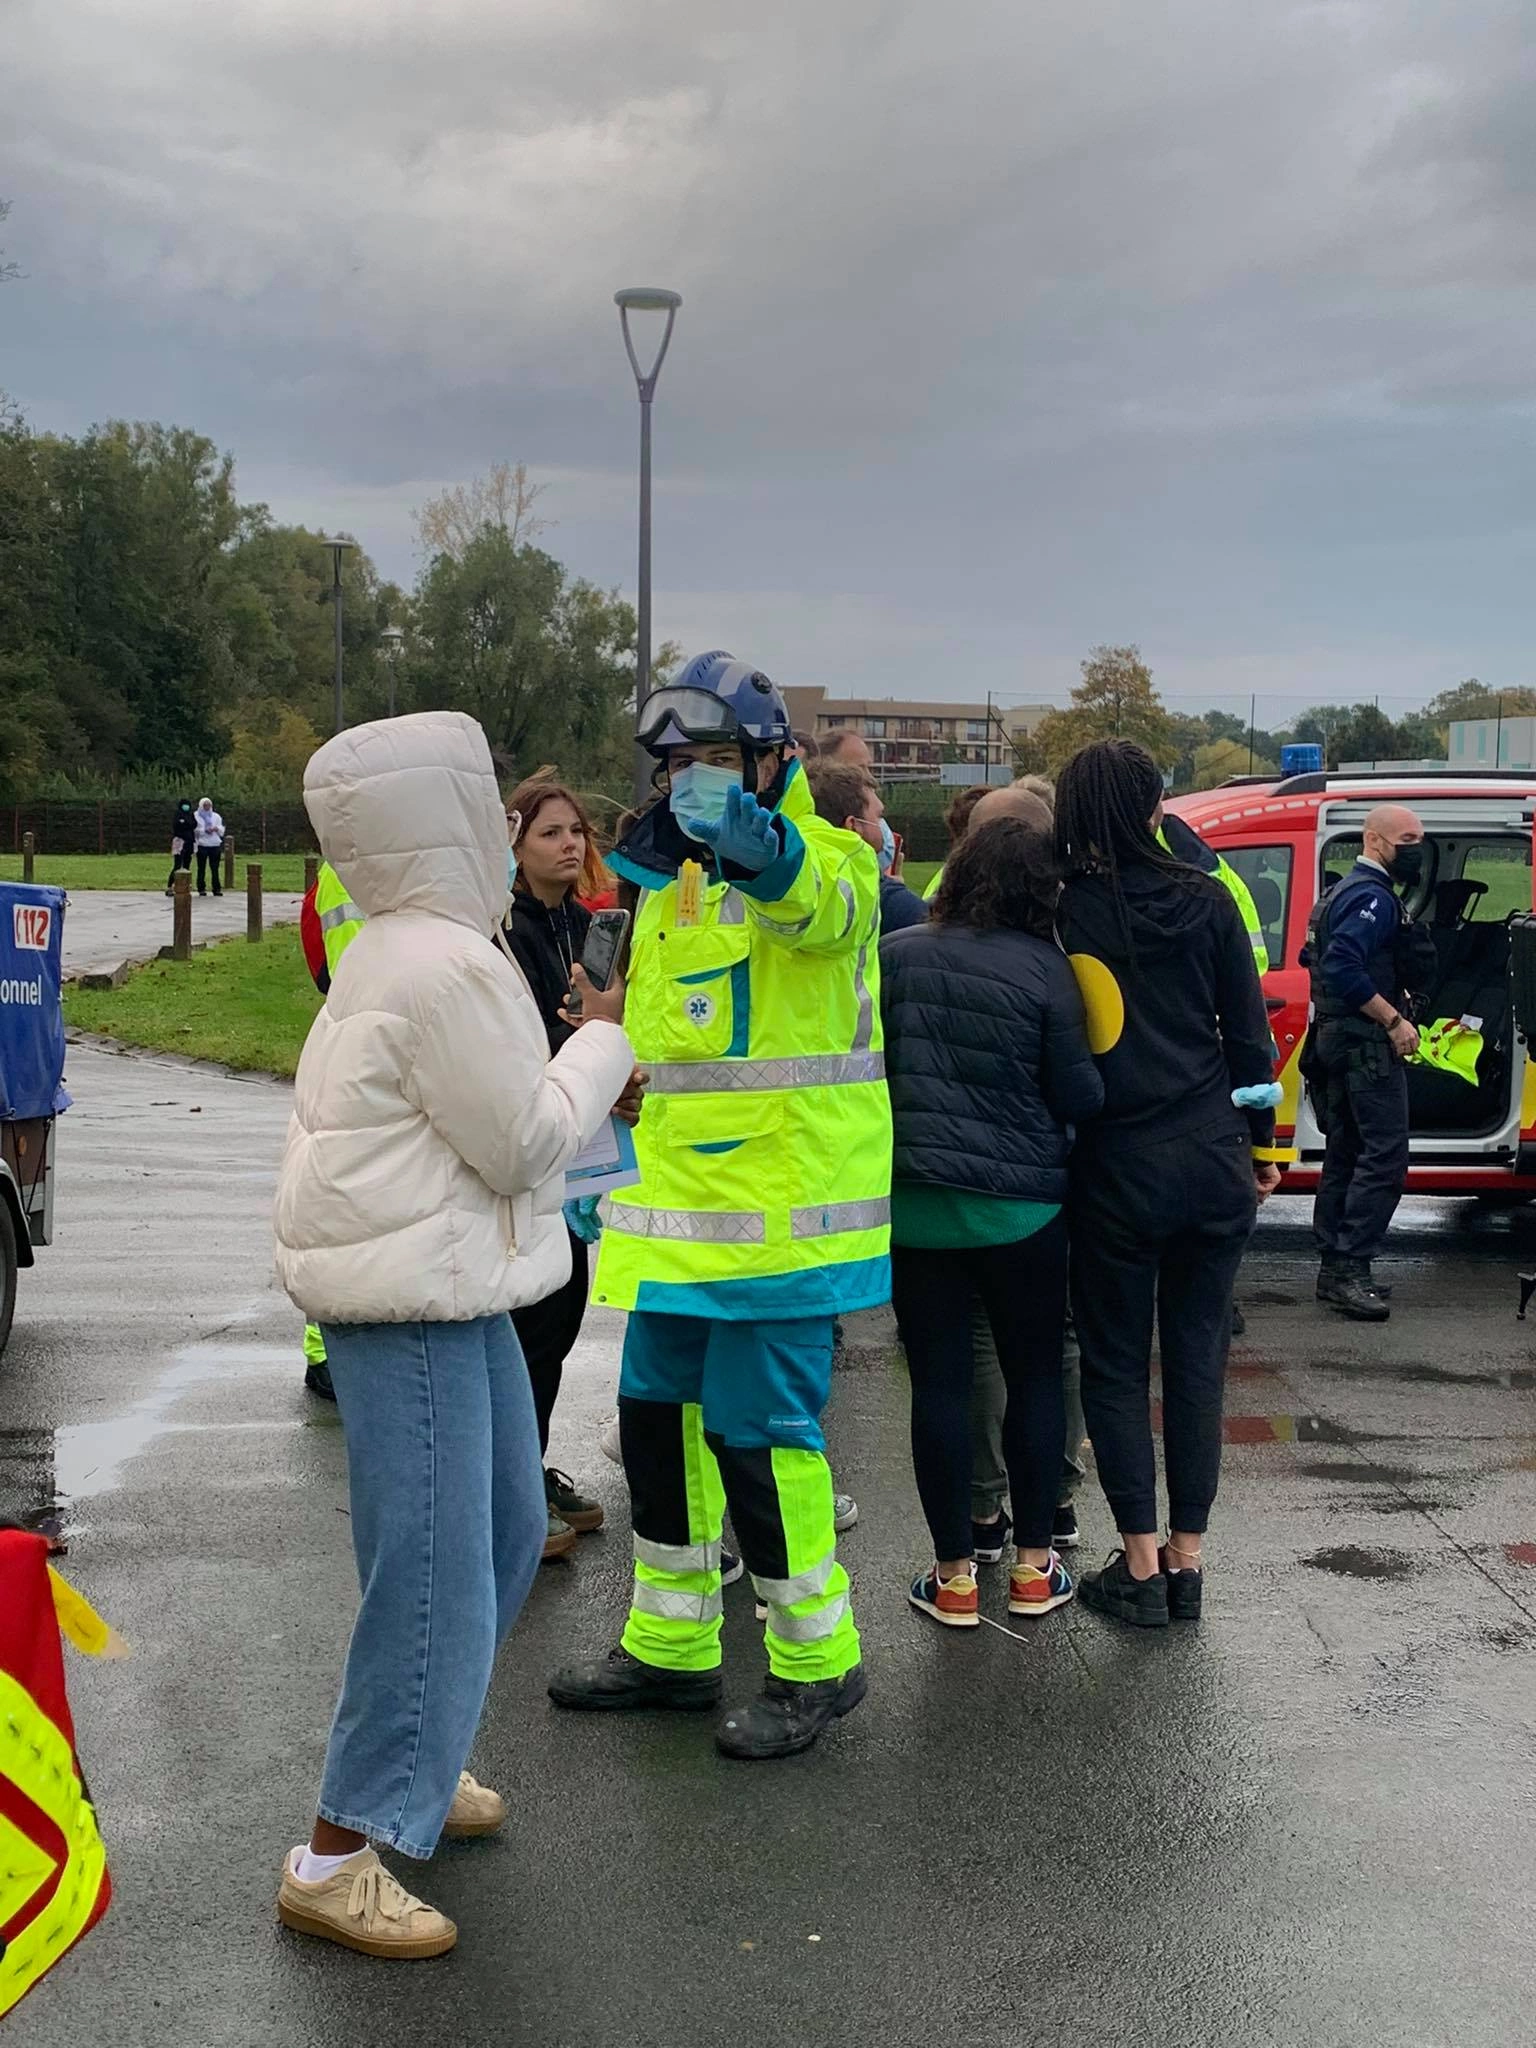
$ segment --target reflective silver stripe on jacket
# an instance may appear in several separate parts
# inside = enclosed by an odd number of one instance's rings
[[[855,970],[855,989],[858,1005],[856,1029],[853,1041],[853,1052],[858,1053],[865,1051],[872,1045],[874,1014],[873,996],[866,980],[866,968],[870,941],[867,937],[859,950]]]
[[[873,1229],[887,1225],[891,1219],[889,1198],[873,1198],[794,1208],[791,1212],[791,1235],[796,1239],[818,1237],[849,1231]]]
[[[745,921],[745,898],[735,888],[729,888],[720,903],[717,920],[720,926],[732,926],[743,925]]]
[[[721,1565],[721,1542],[692,1545],[672,1545],[660,1543],[635,1534],[633,1538],[634,1555],[637,1561],[653,1569],[673,1573],[718,1571]]]
[[[753,1574],[753,1583],[758,1596],[764,1601],[777,1606],[787,1607],[820,1594],[824,1592],[837,1561],[834,1551],[803,1573],[784,1579],[763,1578]]]
[[[610,1229],[634,1236],[688,1242],[739,1243],[762,1243],[765,1238],[765,1218],[758,1212],[668,1210],[618,1202],[609,1197],[606,1220]]]
[[[845,879],[840,879],[837,886],[846,908],[846,917],[839,935],[839,940],[846,938],[851,931],[857,914],[857,899],[853,886]]]
[[[810,1614],[797,1615],[771,1604],[767,1632],[783,1641],[807,1643],[824,1640],[834,1635],[851,1612],[849,1597],[844,1593],[830,1601],[822,1608]]]
[[[365,916],[356,905],[349,901],[344,901],[330,907],[319,915],[319,922],[322,932],[329,932],[349,922],[366,922]]]
[[[768,1059],[657,1064],[649,1069],[651,1094],[788,1090],[879,1081],[885,1078],[884,1052],[861,1050],[845,1054],[828,1054]]]
[[[717,1620],[723,1612],[722,1597],[719,1591],[702,1595],[665,1590],[637,1578],[632,1587],[632,1606],[636,1610],[662,1619],[702,1624]]]

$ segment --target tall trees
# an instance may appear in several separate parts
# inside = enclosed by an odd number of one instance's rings
[[[1033,735],[1053,775],[1081,746],[1105,737],[1123,737],[1143,744],[1162,767],[1170,767],[1179,751],[1172,721],[1153,684],[1151,672],[1135,645],[1118,647],[1098,646],[1081,665],[1081,680],[1065,710],[1051,712]]]

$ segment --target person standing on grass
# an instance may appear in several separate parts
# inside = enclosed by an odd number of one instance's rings
[[[216,898],[222,895],[222,860],[225,831],[223,819],[215,809],[211,798],[204,796],[199,800],[194,821],[194,836],[197,865],[197,883],[199,896],[208,894],[207,881],[211,870],[212,892]]]
[[[176,873],[190,870],[193,862],[196,826],[196,814],[190,800],[183,798],[177,803],[172,822],[170,844],[172,863],[165,891],[167,897],[173,897]]]
[[[980,1296],[1006,1389],[1002,1439],[1018,1540],[1008,1611],[1038,1618],[1071,1600],[1074,1585],[1051,1541],[1066,1445],[1063,1356],[1068,1277],[1064,1203],[1073,1127],[1098,1112],[1105,1093],[1088,1046],[1082,997],[1052,932],[1059,879],[1048,831],[1006,815],[971,829],[952,856],[928,926],[897,932],[881,941],[882,999],[893,1124],[892,1293],[910,1369],[913,1466],[934,1546],[934,1561],[910,1586],[911,1603],[948,1627],[978,1626],[979,1602],[972,1524],[971,1388],[974,1354],[967,1300]]]
[[[302,1052],[274,1215],[279,1279],[302,1312],[320,1323],[344,1428],[353,1541],[362,1591],[311,1837],[286,1859],[277,1903],[288,1928],[375,1956],[414,1959],[444,1954],[458,1938],[452,1921],[410,1894],[379,1861],[374,1843],[425,1860],[443,1836],[488,1835],[503,1823],[506,1804],[465,1771],[500,1643],[516,1618],[539,1565],[547,1515],[530,1382],[510,1313],[557,1291],[567,1280],[568,1239],[560,1214],[565,1167],[631,1086],[635,1061],[622,1025],[623,982],[599,993],[575,970],[583,1028],[553,1059],[528,984],[500,938],[508,907],[509,829],[483,729],[465,714],[438,711],[371,723],[337,735],[307,765],[304,797],[325,857],[364,918]]]
[[[1101,1571],[1080,1578],[1083,1601],[1105,1615],[1145,1628],[1200,1616],[1202,1540],[1217,1488],[1233,1282],[1260,1202],[1278,1186],[1284,1153],[1274,1146],[1272,1038],[1244,918],[1220,881],[1175,858],[1159,843],[1164,783],[1152,756],[1130,740],[1089,744],[1069,761],[1057,783],[1056,848],[1066,872],[1057,928],[1083,989],[1105,1093],[1104,1113],[1083,1135],[1071,1164],[1072,1301],[1082,1356],[1082,1395],[1098,1473],[1124,1545]],[[1149,1387],[1154,1315],[1159,1333],[1169,1534],[1160,1546]]]
[[[581,959],[592,917],[583,900],[601,896],[613,884],[597,850],[592,822],[579,798],[546,770],[520,784],[508,802],[508,820],[516,865],[507,936],[514,957],[525,974],[543,1022],[551,1057],[570,1041],[576,1029],[565,1016],[574,967]],[[516,1312],[514,1322],[532,1383],[541,1454],[547,1453],[551,1416],[559,1394],[564,1363],[578,1338],[588,1301],[589,1243],[598,1234],[589,1205],[567,1203],[565,1212],[572,1276],[559,1291]],[[568,1554],[580,1533],[595,1531],[603,1522],[602,1504],[578,1491],[571,1477],[547,1466],[543,1474],[548,1508],[545,1560]]]

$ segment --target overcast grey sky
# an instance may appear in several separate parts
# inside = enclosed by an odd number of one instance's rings
[[[73,432],[104,416],[157,416],[200,428],[236,453],[241,487],[284,518],[347,526],[402,581],[414,573],[410,509],[436,487],[509,457],[549,481],[550,546],[585,576],[632,586],[636,409],[610,295],[623,282],[669,283],[686,296],[657,404],[657,634],[734,647],[786,680],[896,696],[1063,695],[1091,642],[1138,639],[1174,704],[1373,697],[1396,709],[1466,675],[1525,684],[1536,601],[1536,35],[1516,0],[782,0],[772,9],[706,0],[9,0],[3,37],[5,242],[28,276],[0,295],[0,380],[38,425]]]

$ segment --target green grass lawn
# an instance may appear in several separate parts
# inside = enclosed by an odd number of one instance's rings
[[[82,1031],[106,1035],[135,1046],[215,1061],[233,1068],[292,1075],[320,999],[305,965],[296,926],[274,927],[258,945],[236,938],[207,948],[185,963],[153,962],[133,972],[120,990],[87,992],[70,985],[63,996],[66,1025]]]
[[[941,863],[934,861],[910,861],[905,863],[902,878],[915,893],[922,896]]]
[[[103,890],[164,891],[170,868],[170,854],[86,855],[62,855],[51,857],[40,852],[35,859],[34,880],[75,891]],[[262,866],[264,891],[271,893],[302,893],[303,886],[304,854],[258,854],[249,856]],[[0,880],[21,881],[22,857],[18,854],[0,855]],[[246,857],[237,850],[236,889],[244,893]],[[192,885],[195,891],[195,867]]]

